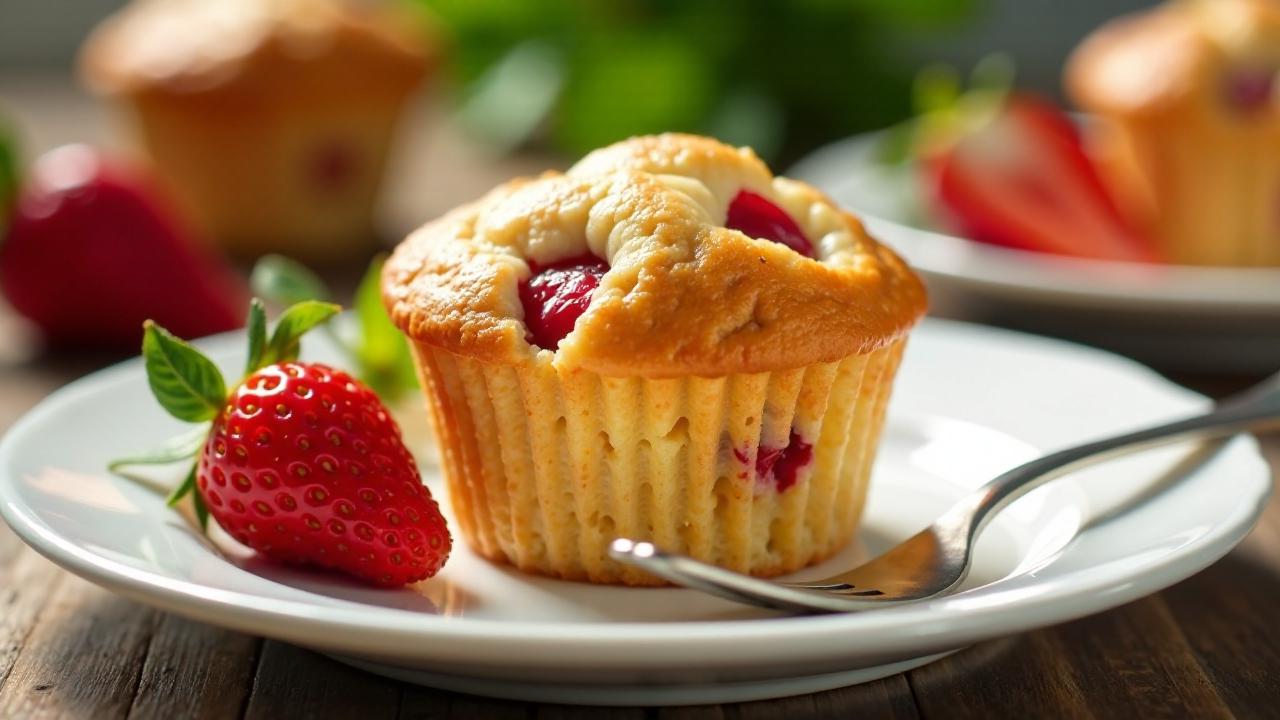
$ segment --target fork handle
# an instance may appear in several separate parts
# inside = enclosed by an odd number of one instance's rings
[[[992,517],[1017,499],[1057,478],[1111,459],[1166,444],[1191,439],[1210,439],[1234,435],[1252,428],[1280,425],[1280,375],[1276,375],[1242,394],[1218,403],[1211,412],[1079,445],[1047,454],[1001,474],[961,500],[935,521],[934,529],[950,536],[961,532],[972,542]]]

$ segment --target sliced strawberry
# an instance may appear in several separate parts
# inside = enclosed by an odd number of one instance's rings
[[[945,138],[927,138],[921,161],[926,193],[940,219],[971,239],[1010,247],[1071,256],[1123,261],[1152,262],[1159,260],[1150,242],[1124,220],[1082,145],[1081,138],[1070,118],[1048,102],[1024,95],[1010,96],[985,119]]]

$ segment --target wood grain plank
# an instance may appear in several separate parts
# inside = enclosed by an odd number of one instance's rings
[[[22,542],[4,522],[0,520],[0,570],[14,562],[23,546]]]
[[[1150,597],[1103,614],[1034,633],[1012,643],[1007,652],[992,651],[989,645],[980,647],[985,653],[963,652],[909,673],[916,699],[925,717],[986,717],[997,707],[1001,714],[1034,717],[1049,714],[1056,717],[1082,718],[1100,716],[1229,718],[1230,713],[1210,682],[1160,598]]]
[[[473,696],[407,684],[402,689],[400,716],[401,720],[447,720],[473,718],[492,718],[496,720],[526,720],[532,716],[533,706],[526,703]]]
[[[1150,718],[1208,718],[1231,717],[1230,713],[1202,668],[1160,596],[1151,596],[1095,617],[1055,629],[1065,656],[1071,660],[1081,687],[1088,688],[1091,707],[1105,707],[1108,715]]]
[[[68,576],[56,588],[26,641],[0,694],[0,717],[17,718],[69,717],[104,719],[126,717],[135,693],[157,612],[113,595],[80,579]]]
[[[313,652],[279,642],[267,640],[263,643],[251,693],[244,716],[249,719],[278,720],[282,718],[392,718],[398,716],[400,703],[400,687],[398,683],[347,666]]]
[[[136,694],[129,714],[130,718],[169,718],[212,719],[238,717],[245,706],[254,676],[261,639],[170,615],[163,614],[154,630]]]
[[[576,706],[564,705],[542,704],[533,706],[533,716],[538,720],[644,720],[646,713],[643,708],[633,707]]]
[[[910,684],[917,707],[924,718],[985,719],[997,714],[1008,717],[1039,717],[1047,715],[1064,719],[1092,717],[1085,689],[1078,685],[1055,634],[1041,631],[1019,637],[985,643],[908,672],[906,676]]]
[[[453,694],[446,691],[418,686],[406,685],[402,687],[400,707],[398,716],[399,720],[448,720],[450,711],[450,704]]]
[[[656,720],[727,720],[726,706],[712,705],[706,706],[666,707],[658,708],[656,714]]]
[[[920,717],[910,686],[904,673],[881,680],[852,687],[838,689],[813,695],[814,716],[822,718],[846,718],[851,717],[884,718],[894,720],[915,720]]]
[[[1276,698],[1280,698],[1280,496],[1273,496],[1257,527],[1239,549],[1205,571],[1165,592],[1163,596],[1194,652],[1228,707],[1240,717],[1256,717],[1275,711]]]
[[[15,556],[9,564],[0,566],[0,698],[4,697],[5,686],[19,655],[41,612],[45,607],[51,594],[55,592],[66,575],[48,561],[33,551],[25,550]]]
[[[885,717],[889,719],[916,719],[915,701],[911,697],[911,690],[903,675],[896,675],[890,678],[825,692],[751,702],[734,703],[722,706],[722,716],[732,720],[759,720],[792,719],[796,717],[814,717],[818,719],[843,719],[847,717]]]

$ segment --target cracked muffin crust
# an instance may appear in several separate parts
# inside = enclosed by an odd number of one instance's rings
[[[385,287],[392,319],[414,340],[488,362],[518,362],[539,350],[528,342],[516,287],[530,276],[530,261],[542,265],[591,252],[610,266],[585,313],[559,347],[554,363],[617,376],[671,377],[789,369],[873,351],[901,337],[923,313],[925,298],[921,283],[896,255],[869,237],[858,220],[808,185],[773,176],[751,150],[735,149],[706,138],[678,134],[634,139],[590,154],[563,175],[551,173],[535,180],[516,180],[418,230],[405,241],[388,264]],[[764,196],[789,214],[812,242],[815,258],[809,259],[779,243],[749,237],[724,225],[730,203],[743,190]]]
[[[616,537],[639,538],[744,572],[768,576],[789,572],[826,557],[847,543],[856,529],[893,376],[908,332],[925,310],[925,294],[918,279],[897,256],[868,236],[856,219],[804,184],[773,176],[754,153],[700,137],[670,134],[632,139],[590,154],[567,172],[513,181],[409,235],[385,266],[382,291],[391,316],[412,342],[441,444],[444,471],[462,534],[478,553],[529,571],[566,578],[648,585],[657,581],[607,558],[607,544]]]

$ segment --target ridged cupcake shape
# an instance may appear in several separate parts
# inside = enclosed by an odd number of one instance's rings
[[[1094,32],[1075,52],[1066,70],[1066,87],[1077,104],[1098,118],[1088,126],[1093,153],[1125,212],[1161,243],[1163,254],[1175,262],[1201,265],[1280,266],[1280,95],[1276,94],[1280,70],[1280,5],[1272,0],[1175,0],[1113,21]]]
[[[140,146],[193,220],[226,250],[249,258],[273,251],[317,262],[333,263],[367,255],[375,242],[374,208],[398,122],[408,100],[436,64],[422,19],[407,3],[366,0],[132,0],[97,27],[84,45],[81,61],[84,80],[93,91],[118,100],[129,116]]]
[[[657,580],[608,560],[607,546],[616,536],[644,540],[740,571],[766,576],[790,572],[827,557],[849,541],[857,527],[892,382],[909,331],[925,308],[924,289],[898,258],[866,235],[859,222],[808,186],[776,177],[750,152],[693,136],[665,135],[631,140],[591,154],[567,173],[513,181],[413,233],[398,249],[384,272],[384,295],[393,318],[412,340],[440,443],[443,466],[463,537],[484,556],[541,574],[596,582],[652,584]],[[609,265],[563,338],[546,339],[548,324],[526,317],[531,283],[574,258],[601,259]],[[770,237],[751,237],[725,223]]]

